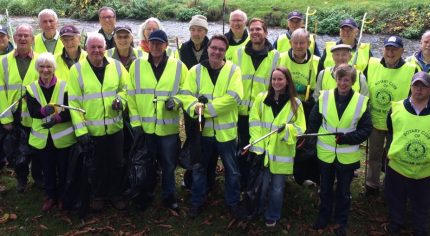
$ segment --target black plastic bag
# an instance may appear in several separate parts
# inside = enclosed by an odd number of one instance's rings
[[[301,185],[306,180],[310,180],[318,184],[320,179],[319,176],[318,158],[317,157],[316,145],[317,137],[307,137],[303,140],[299,139],[297,143],[298,145],[296,149],[296,155],[294,161],[294,166],[293,175],[295,180],[297,184]]]

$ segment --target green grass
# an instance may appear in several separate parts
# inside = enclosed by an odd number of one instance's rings
[[[6,185],[7,191],[1,194],[0,207],[0,213],[14,213],[18,216],[17,220],[0,224],[0,235],[78,235],[79,232],[85,235],[91,234],[104,235],[131,235],[139,233],[154,235],[166,234],[171,235],[262,235],[270,234],[281,235],[332,235],[333,225],[329,226],[324,232],[315,232],[311,230],[311,226],[317,213],[318,199],[316,189],[312,188],[299,186],[291,181],[287,181],[281,222],[273,229],[267,230],[262,219],[248,222],[233,222],[223,204],[223,178],[221,174],[217,178],[217,186],[207,199],[207,205],[201,215],[193,220],[187,217],[189,193],[180,187],[179,183],[182,179],[183,170],[178,168],[177,173],[177,190],[180,207],[180,213],[176,215],[163,207],[159,196],[151,208],[143,212],[130,207],[125,211],[121,212],[108,207],[104,213],[92,214],[85,222],[81,222],[74,212],[60,212],[56,209],[44,214],[40,211],[43,200],[43,191],[33,188],[24,194],[17,194],[15,188],[15,181],[9,172],[3,172],[0,177],[0,183]],[[359,169],[361,177],[354,180],[352,186],[352,194],[353,200],[349,222],[349,235],[382,235],[382,225],[387,222],[385,208],[382,197],[371,199],[363,199],[360,195],[363,183],[363,169]],[[156,195],[160,196],[159,186]]]

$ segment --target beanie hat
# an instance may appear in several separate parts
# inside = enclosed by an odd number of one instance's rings
[[[205,16],[201,15],[194,15],[189,23],[189,27],[194,26],[199,26],[205,28],[207,31],[208,29],[208,25],[207,18]]]

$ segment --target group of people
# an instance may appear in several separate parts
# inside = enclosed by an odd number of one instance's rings
[[[243,191],[255,190],[257,215],[264,215],[266,227],[273,227],[280,220],[286,176],[293,174],[297,146],[303,146],[317,153],[307,158],[318,160],[320,195],[319,213],[312,228],[319,230],[334,222],[336,235],[346,235],[348,213],[351,203],[350,184],[362,158],[359,145],[369,139],[369,155],[366,168],[365,197],[379,195],[381,167],[385,167],[385,192],[389,213],[388,233],[398,234],[404,225],[407,198],[411,200],[414,235],[426,235],[430,194],[430,154],[426,152],[430,147],[429,107],[430,81],[430,32],[424,33],[421,40],[421,50],[403,60],[403,40],[396,35],[385,38],[382,58],[373,58],[370,44],[357,41],[358,26],[354,19],[345,19],[339,24],[340,39],[336,42],[328,42],[321,54],[314,35],[302,28],[304,17],[299,11],[289,12],[287,32],[272,45],[267,38],[269,31],[263,19],[255,18],[248,20],[244,11],[236,10],[230,13],[230,29],[225,35],[215,34],[209,40],[207,18],[201,15],[194,15],[189,23],[190,39],[177,47],[171,47],[159,19],[149,18],[139,28],[140,43],[133,48],[133,33],[129,26],[116,24],[116,10],[104,6],[98,12],[101,29],[96,33],[88,33],[83,48],[80,32],[74,25],[64,25],[58,32],[58,17],[51,9],[42,10],[38,16],[41,33],[36,35],[29,24],[18,25],[13,34],[14,49],[5,26],[0,28],[0,110],[1,133],[17,133],[29,142],[25,160],[14,164],[19,192],[26,192],[30,165],[35,184],[44,188],[47,196],[41,210],[48,211],[57,205],[59,209],[69,208],[64,203],[69,154],[75,145],[91,153],[86,167],[89,173],[91,210],[101,211],[108,202],[118,209],[125,209],[128,205],[123,193],[127,167],[127,151],[135,140],[144,139],[149,152],[156,158],[161,175],[161,199],[166,208],[177,211],[175,170],[181,147],[179,136],[179,121],[182,108],[188,145],[198,151],[189,151],[192,160],[197,160],[185,175],[184,183],[191,193],[188,216],[195,218],[205,209],[205,197],[214,185],[216,165],[220,157],[224,168],[224,183],[225,203],[233,217],[242,218],[249,215],[242,206]],[[250,163],[261,163],[262,181],[249,181],[255,177]],[[149,191],[139,203],[147,208],[156,195]],[[249,154],[237,154],[250,142]]]

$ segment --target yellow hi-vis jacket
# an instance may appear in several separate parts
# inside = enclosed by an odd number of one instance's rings
[[[414,179],[422,179],[430,176],[430,115],[420,116],[412,114],[406,110],[402,101],[392,102],[392,111],[391,115],[393,131],[393,139],[388,152],[388,158],[391,160],[387,163],[393,170],[406,177]]]
[[[122,111],[114,111],[112,108],[112,102],[116,99],[121,99],[124,110],[127,103],[126,88],[126,81],[128,81],[128,74],[126,70],[119,61],[110,58],[106,58],[108,62],[105,69],[103,83],[101,84],[92,69],[88,59],[83,60],[73,65],[70,71],[70,77],[68,83],[68,93],[70,106],[83,109],[87,112],[83,114],[78,111],[70,111],[73,124],[75,129],[75,133],[77,137],[81,136],[88,133],[92,136],[101,136],[109,134],[113,134],[119,131],[123,128]]]
[[[249,115],[249,112],[253,104],[255,97],[261,92],[266,91],[270,82],[271,74],[272,72],[279,63],[280,54],[278,51],[274,50],[269,51],[268,56],[265,58],[263,60],[256,70],[253,65],[251,56],[245,52],[245,47],[241,47],[243,48],[238,49],[236,54],[233,57],[233,63],[240,67],[242,75],[243,91],[243,96],[241,99],[239,106],[239,115]]]
[[[358,54],[356,63],[355,68],[361,71],[364,71],[368,64],[368,63],[370,56],[370,51],[371,45],[368,43],[361,43],[359,49],[353,53],[349,63],[351,64],[353,62],[355,55],[358,50]],[[331,42],[326,42],[325,53],[326,53],[326,57],[324,63],[324,68],[335,66],[335,63],[332,56],[331,48],[336,45],[336,42],[330,41]]]
[[[330,67],[323,70],[324,72],[322,73],[324,73],[322,77],[321,86],[320,90],[326,90],[335,89],[337,86],[336,80],[334,77],[334,67]],[[361,71],[357,70],[356,71],[356,78],[355,82],[352,86],[352,89],[355,91],[360,92],[361,85],[360,84],[360,77]]]
[[[128,93],[129,99],[129,108],[130,120],[132,127],[142,126],[144,132],[150,134],[155,134],[159,136],[165,136],[179,133],[179,109],[180,101],[176,100],[176,106],[172,111],[168,111],[165,106],[165,102],[168,98],[173,97],[178,93],[186,77],[187,69],[185,65],[179,60],[168,56],[168,62],[158,82],[155,76],[152,67],[148,59],[140,58],[136,59],[132,64],[130,68],[130,81]]]
[[[245,41],[244,41],[240,44],[232,46],[233,45],[229,45],[229,46],[226,52],[225,56],[226,60],[233,60],[233,55],[237,53],[237,49],[238,50],[246,45],[250,39],[250,37],[248,36]]]
[[[206,67],[199,64],[192,67],[188,73],[186,80],[178,98],[182,101],[184,109],[190,116],[196,118],[195,107],[198,101],[198,97],[203,95],[209,100],[203,111],[205,120],[204,129],[201,135],[208,137],[215,137],[218,142],[226,142],[237,138],[238,104],[243,94],[240,68],[230,61],[226,61],[225,65],[221,69],[215,84],[213,84]]]
[[[358,123],[363,114],[366,110],[368,101],[368,97],[362,95],[357,92],[354,93],[339,121],[335,99],[334,90],[324,90],[319,99],[319,113],[322,114],[323,121],[318,133],[333,133],[337,132],[346,133],[355,131]],[[317,155],[320,160],[327,163],[333,163],[336,157],[341,164],[349,164],[354,163],[360,160],[361,154],[359,150],[359,145],[341,145],[337,144],[335,135],[328,135],[326,136],[319,136],[317,142]]]
[[[276,50],[280,52],[281,53],[287,52],[291,49],[290,38],[286,35],[288,34],[284,33],[277,39]],[[309,42],[309,48],[308,48],[313,55],[315,48],[315,35],[311,34],[310,33]]]
[[[62,57],[60,56],[63,54],[56,54],[55,57],[56,65],[55,74],[59,80],[60,79],[63,80],[67,82],[69,80],[70,74],[70,69],[64,61]],[[78,61],[80,61],[86,58],[87,54],[87,52],[82,49],[80,49],[81,51]]]
[[[43,119],[39,119],[33,118],[32,127],[29,138],[29,144],[37,149],[41,149],[45,148],[47,143],[48,135],[50,132],[53,142],[54,146],[57,148],[65,148],[73,145],[76,141],[72,123],[72,121],[55,124],[52,128],[48,129],[43,128],[41,124],[49,122],[50,116]],[[63,105],[64,103],[64,95],[67,90],[65,81],[58,80],[55,86],[50,102],[51,103]],[[41,89],[38,81],[36,81],[27,86],[27,90],[28,94],[36,99],[42,107],[46,106],[48,104]],[[68,112],[67,110],[62,112]]]
[[[45,45],[42,37],[42,33],[40,33],[36,35],[34,39],[34,51],[38,53],[48,52],[48,51]],[[55,51],[51,53],[54,55],[59,54],[61,54],[64,47],[64,46],[61,40],[60,41],[60,37],[58,37],[54,50]]]
[[[406,63],[399,68],[387,68],[382,65],[380,59],[376,58],[371,58],[369,61],[367,76],[368,86],[369,87],[370,109],[373,127],[379,130],[387,130],[386,121],[387,115],[392,101],[399,101],[405,99],[409,94],[411,80],[415,72],[416,68],[413,64]]]
[[[33,51],[33,57],[24,78],[21,78],[18,68],[16,59],[14,55],[16,50],[12,50],[7,56],[3,57],[1,61],[0,72],[0,112],[4,111],[11,105],[20,98],[25,95],[26,91],[25,87],[34,81],[38,80],[39,76],[35,68],[35,62],[37,58],[37,54]],[[32,119],[28,111],[27,106],[25,99],[21,99],[21,124],[26,127],[31,127]],[[13,122],[13,116],[12,112],[16,110],[12,109],[7,112],[4,117],[0,119],[1,124],[7,124]]]
[[[291,104],[291,99],[287,102],[278,115],[274,117],[271,107],[265,104],[264,101],[267,96],[268,92],[262,92],[257,96],[254,104],[251,110],[249,118],[249,130],[251,138],[250,142],[254,141],[268,133],[286,124],[285,128],[282,132],[273,134],[250,148],[250,151],[259,154],[265,153],[265,166],[269,166],[271,173],[276,174],[293,174],[293,169],[294,159],[296,148],[297,135],[302,134],[306,129],[306,124],[303,107],[301,101],[296,98],[298,106],[296,114],[294,115]]]

